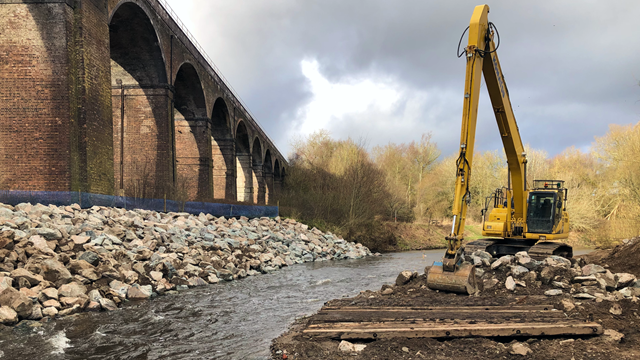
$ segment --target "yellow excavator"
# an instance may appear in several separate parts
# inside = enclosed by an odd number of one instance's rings
[[[464,254],[470,255],[479,250],[488,252],[495,257],[527,251],[532,258],[540,258],[553,255],[571,258],[573,254],[571,246],[554,240],[568,239],[569,229],[569,216],[566,210],[567,191],[562,180],[534,180],[531,189],[527,184],[527,157],[522,143],[497,53],[500,42],[499,34],[494,24],[488,21],[489,5],[476,6],[467,30],[469,34],[468,46],[457,56],[466,58],[466,75],[463,114],[459,157],[456,164],[457,172],[451,234],[447,237],[448,247],[442,262],[435,262],[428,272],[427,284],[430,289],[472,294],[477,291],[474,265],[464,261]],[[482,73],[488,90],[507,158],[509,174],[507,187],[499,189],[486,199],[485,207],[482,211],[482,235],[489,237],[462,245],[468,206],[471,202],[470,184],[472,171],[477,116]],[[493,40],[497,36],[497,45]]]

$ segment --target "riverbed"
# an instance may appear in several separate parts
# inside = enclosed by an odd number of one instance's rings
[[[315,313],[325,302],[336,298],[353,296],[362,290],[378,290],[384,284],[393,283],[399,272],[406,270],[424,272],[424,267],[441,258],[443,250],[397,253],[357,260],[317,262],[286,267],[274,273],[252,277],[242,280],[187,290],[178,294],[130,305],[114,313],[83,313],[73,317],[60,319],[35,329],[6,328],[0,332],[0,359],[263,359],[268,359],[270,342],[286,330],[296,318]],[[578,255],[589,251],[576,251]]]

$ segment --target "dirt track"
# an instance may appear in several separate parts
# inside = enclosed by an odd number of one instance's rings
[[[338,351],[339,340],[312,338],[301,333],[310,324],[318,321],[319,314],[301,320],[292,325],[290,330],[272,343],[272,359],[492,359],[621,359],[640,359],[640,307],[636,296],[621,299],[617,291],[608,292],[604,290],[600,299],[588,300],[575,299],[574,295],[583,292],[593,292],[593,286],[582,286],[572,281],[576,270],[586,263],[574,261],[573,269],[554,268],[554,281],[573,283],[561,296],[544,296],[545,291],[558,288],[550,281],[546,285],[537,273],[535,278],[531,274],[515,278],[527,286],[519,286],[513,292],[505,288],[505,279],[513,274],[509,265],[493,270],[485,267],[484,283],[488,285],[493,278],[499,282],[492,289],[485,289],[475,296],[449,294],[433,291],[426,287],[426,274],[419,275],[404,285],[390,287],[394,293],[386,295],[381,294],[388,286],[376,292],[364,292],[354,298],[329,301],[325,306],[488,306],[531,305],[550,304],[563,311],[568,319],[599,322],[608,331],[605,335],[593,337],[574,337],[502,338],[498,339],[478,338],[442,340],[432,339],[410,339],[406,338],[384,339],[366,343],[366,348],[358,353]],[[513,345],[522,342],[533,351],[526,356],[512,354]],[[599,257],[601,261],[611,260],[610,268],[621,272],[628,260],[618,263],[607,254]],[[632,253],[640,248],[640,240],[615,251],[614,255],[623,252]],[[611,329],[625,336],[622,340],[618,340],[608,334]],[[609,311],[619,304],[622,315],[614,315]],[[567,309],[563,300],[574,305],[576,309]],[[477,317],[479,321],[486,320],[481,312]]]

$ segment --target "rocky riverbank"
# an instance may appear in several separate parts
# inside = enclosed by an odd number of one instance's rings
[[[272,272],[282,267],[307,262],[362,258],[372,255],[369,249],[289,219],[276,219],[218,218],[204,214],[196,216],[185,213],[159,213],[151,211],[97,207],[82,209],[77,205],[63,207],[23,204],[12,206],[0,204],[0,324],[13,325],[22,320],[45,320],[87,311],[113,311],[126,302],[144,300],[160,295],[195,287]]]
[[[640,238],[630,240],[612,252],[599,257],[599,264],[592,263],[588,257],[569,260],[554,256],[538,261],[529,257],[526,253],[496,258],[485,252],[476,252],[466,259],[475,265],[480,287],[477,293],[471,296],[433,291],[426,286],[428,266],[423,274],[407,271],[400,273],[394,285],[385,285],[378,291],[364,291],[354,298],[332,300],[324,305],[331,308],[346,307],[378,308],[383,307],[442,307],[550,305],[563,312],[564,318],[584,322],[598,322],[604,327],[604,335],[591,337],[565,337],[468,338],[427,339],[413,338],[380,338],[373,342],[347,343],[336,340],[310,337],[302,332],[308,325],[323,321],[318,314],[298,321],[288,331],[272,343],[272,358],[319,359],[435,359],[452,358],[485,359],[636,359],[640,356],[640,281],[636,279],[637,262],[620,254],[635,254],[640,251]],[[492,319],[479,312],[477,321],[491,323]],[[634,264],[630,268],[624,264]]]

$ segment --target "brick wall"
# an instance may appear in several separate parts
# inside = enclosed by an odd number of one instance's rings
[[[17,190],[69,190],[71,181],[70,172],[70,110],[69,106],[70,86],[68,69],[69,63],[67,48],[68,31],[72,26],[73,16],[72,9],[63,3],[51,4],[1,4],[0,9],[0,82],[0,162],[1,173],[0,184],[4,189]]]

